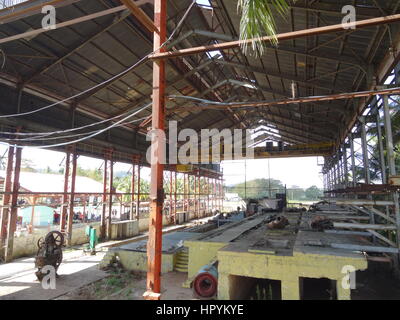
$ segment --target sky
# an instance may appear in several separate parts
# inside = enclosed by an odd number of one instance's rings
[[[318,164],[323,162],[323,158],[310,157],[306,158],[300,158],[249,160],[246,161],[246,180],[248,181],[260,178],[269,178],[268,167],[268,161],[270,168],[270,177],[281,181],[289,187],[294,185],[305,188],[315,185],[321,188],[323,187],[321,172],[321,168]],[[64,164],[65,155],[63,153],[40,149],[32,148],[24,148],[22,154],[22,158],[31,160],[37,169],[50,167],[52,169],[58,171]],[[226,161],[221,164],[224,172],[225,184],[230,185],[244,182],[245,178],[245,161],[240,160],[236,161]],[[103,160],[80,156],[78,159],[78,166],[88,169],[102,168]],[[114,168],[115,172],[122,171],[129,172],[131,168],[129,164],[117,163]],[[150,172],[149,168],[144,168],[141,175],[143,179],[148,180]],[[0,145],[0,155],[3,155],[7,149],[5,145]]]

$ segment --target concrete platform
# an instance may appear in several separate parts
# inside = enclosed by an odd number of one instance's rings
[[[109,255],[111,254],[115,256],[126,270],[147,271],[147,239],[131,243],[110,249]],[[179,231],[163,235],[162,246],[162,273],[165,273],[173,271],[176,263],[176,257],[179,251],[183,249],[184,241],[196,237],[200,233]]]
[[[189,247],[189,264],[188,279],[185,285],[189,286],[200,268],[214,260],[218,260],[218,299],[247,299],[246,292],[260,279],[272,281],[280,288],[279,297],[283,299],[296,300],[303,298],[303,284],[312,279],[324,279],[330,283],[333,299],[351,299],[351,291],[342,287],[342,281],[346,275],[343,271],[345,266],[350,266],[355,270],[366,270],[368,263],[363,253],[348,250],[332,248],[331,244],[335,243],[356,244],[366,244],[355,235],[319,232],[312,230],[309,223],[314,214],[306,213],[284,213],[291,224],[282,230],[270,230],[266,225],[265,220],[269,215],[263,215],[245,219],[239,224],[232,224],[204,234],[194,239],[185,241],[185,246]]]

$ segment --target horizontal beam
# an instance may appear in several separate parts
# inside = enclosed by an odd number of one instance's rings
[[[184,56],[214,51],[230,49],[239,47],[245,44],[250,44],[255,40],[259,40],[265,42],[269,42],[275,39],[274,37],[268,36],[257,39],[251,39],[244,41],[234,41],[206,46],[202,46],[174,51],[171,51],[163,53],[155,53],[149,57],[153,59],[166,59],[175,57]],[[279,41],[291,40],[299,38],[330,33],[334,32],[347,31],[343,28],[343,24],[337,24],[335,25],[320,27],[285,33],[276,35],[276,38]],[[392,23],[400,21],[400,14],[358,21],[346,24],[347,28],[354,28],[359,29],[379,25]]]
[[[61,28],[66,27],[94,19],[126,10],[126,7],[122,5],[122,6],[117,7],[105,10],[81,17],[63,22],[56,24],[54,30],[57,30]],[[12,41],[29,37],[32,37],[54,29],[48,29],[40,28],[15,35],[0,39],[0,44],[3,44]]]
[[[370,230],[368,229],[375,230],[396,230],[396,226],[394,225],[373,224],[355,223],[348,223],[334,222],[333,224],[335,228],[342,228],[357,229]]]
[[[141,9],[131,0],[120,0],[131,12],[135,18],[137,18],[140,23],[150,32],[154,32],[158,34],[159,32],[158,28],[155,26],[153,22],[145,12]]]
[[[367,206],[375,206],[373,205],[380,206],[387,206],[394,205],[394,201],[378,200],[357,199],[340,199],[324,198],[324,200],[329,201],[327,202],[334,203],[340,205],[346,205]]]
[[[400,94],[400,86],[399,88],[395,88],[379,90],[358,92],[347,93],[337,94],[322,96],[314,96],[301,98],[289,99],[277,101],[269,101],[254,102],[234,103],[223,103],[217,102],[214,104],[211,102],[207,104],[202,104],[195,107],[196,110],[209,109],[223,109],[228,107],[231,108],[254,108],[261,107],[263,108],[271,106],[286,105],[293,104],[306,103],[326,101],[343,100],[359,98],[366,97],[370,97],[380,95],[396,95]],[[189,110],[190,107],[179,107],[179,111],[180,110]],[[174,109],[174,111],[178,110],[178,109]]]

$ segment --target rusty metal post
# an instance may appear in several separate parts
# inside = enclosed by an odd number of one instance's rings
[[[101,224],[101,237],[104,238],[106,237],[106,218],[107,198],[107,173],[108,161],[106,158],[104,161],[103,182],[103,186],[102,205]]]
[[[174,216],[173,220],[175,224],[176,223],[176,219],[177,205],[177,173],[175,170],[174,175],[174,201],[173,218]]]
[[[133,220],[134,216],[133,215],[134,208],[135,194],[135,175],[136,167],[135,163],[133,163],[132,168],[131,187],[131,198],[130,213],[129,220]],[[136,212],[135,219],[138,220],[139,218],[138,216]]]
[[[187,193],[186,184],[186,175],[187,174],[183,173],[183,212],[186,212],[186,197]]]
[[[65,233],[66,233],[67,230],[66,225],[68,209],[67,207],[68,203],[69,195],[68,196],[69,186],[69,182],[70,162],[71,154],[69,150],[69,148],[67,148],[66,156],[65,160],[64,177],[64,193],[62,199],[62,205],[60,221],[60,232]]]
[[[152,155],[155,156],[151,164],[150,205],[149,233],[147,249],[148,268],[147,271],[147,290],[143,295],[146,300],[159,300],[161,295],[161,269],[162,247],[162,213],[164,197],[163,182],[163,171],[164,167],[160,160],[164,158],[164,151],[163,146],[165,142],[162,136],[156,134],[152,140]],[[153,63],[153,88],[152,125],[152,129],[164,131],[165,126],[164,122],[165,118],[165,60],[160,60]],[[166,33],[167,1],[163,0],[154,0],[154,23],[159,32],[154,32],[154,50],[158,52],[165,52],[164,48],[159,49],[166,40]]]
[[[3,196],[2,203],[1,216],[0,227],[1,225],[0,234],[0,251],[3,255],[3,253],[8,231],[8,221],[10,209],[9,206],[10,206],[12,186],[12,179],[14,160],[14,155],[15,149],[13,146],[9,146],[8,151],[7,165],[6,170],[6,174],[4,184],[4,190],[5,194]]]
[[[21,164],[22,148],[15,147],[15,159],[13,171],[12,193],[11,198],[11,207],[9,210],[9,215],[7,225],[7,231],[5,252],[4,257],[5,255],[5,262],[9,262],[12,260],[13,250],[14,233],[16,229],[17,219],[17,211],[19,188],[20,187],[19,182],[20,170]]]
[[[141,219],[140,218],[140,206],[141,188],[141,167],[139,164],[137,167],[137,195],[136,208],[136,212],[137,220]]]
[[[207,213],[209,216],[210,212],[210,179],[211,178],[207,177]]]
[[[172,202],[173,182],[173,171],[170,171],[170,178],[169,195],[169,220],[172,224],[173,222],[173,212],[172,214],[173,208]]]
[[[113,176],[114,178],[113,171],[114,163],[112,159],[112,154],[110,154],[109,165],[109,183],[108,188],[109,192],[108,205],[107,227],[107,239],[111,239],[112,221],[113,201],[114,188],[113,187]]]
[[[76,150],[73,150],[72,155],[72,159],[71,184],[70,188],[69,207],[68,215],[67,232],[66,230],[67,236],[67,245],[71,245],[72,243],[72,234],[73,220],[74,212],[75,190],[76,174],[77,170],[77,155],[75,151]]]

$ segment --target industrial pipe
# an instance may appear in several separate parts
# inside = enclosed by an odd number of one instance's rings
[[[195,295],[200,298],[206,299],[210,299],[216,296],[217,292],[218,282],[218,270],[216,264],[217,263],[213,263],[202,267],[195,278],[193,282],[193,290]]]

